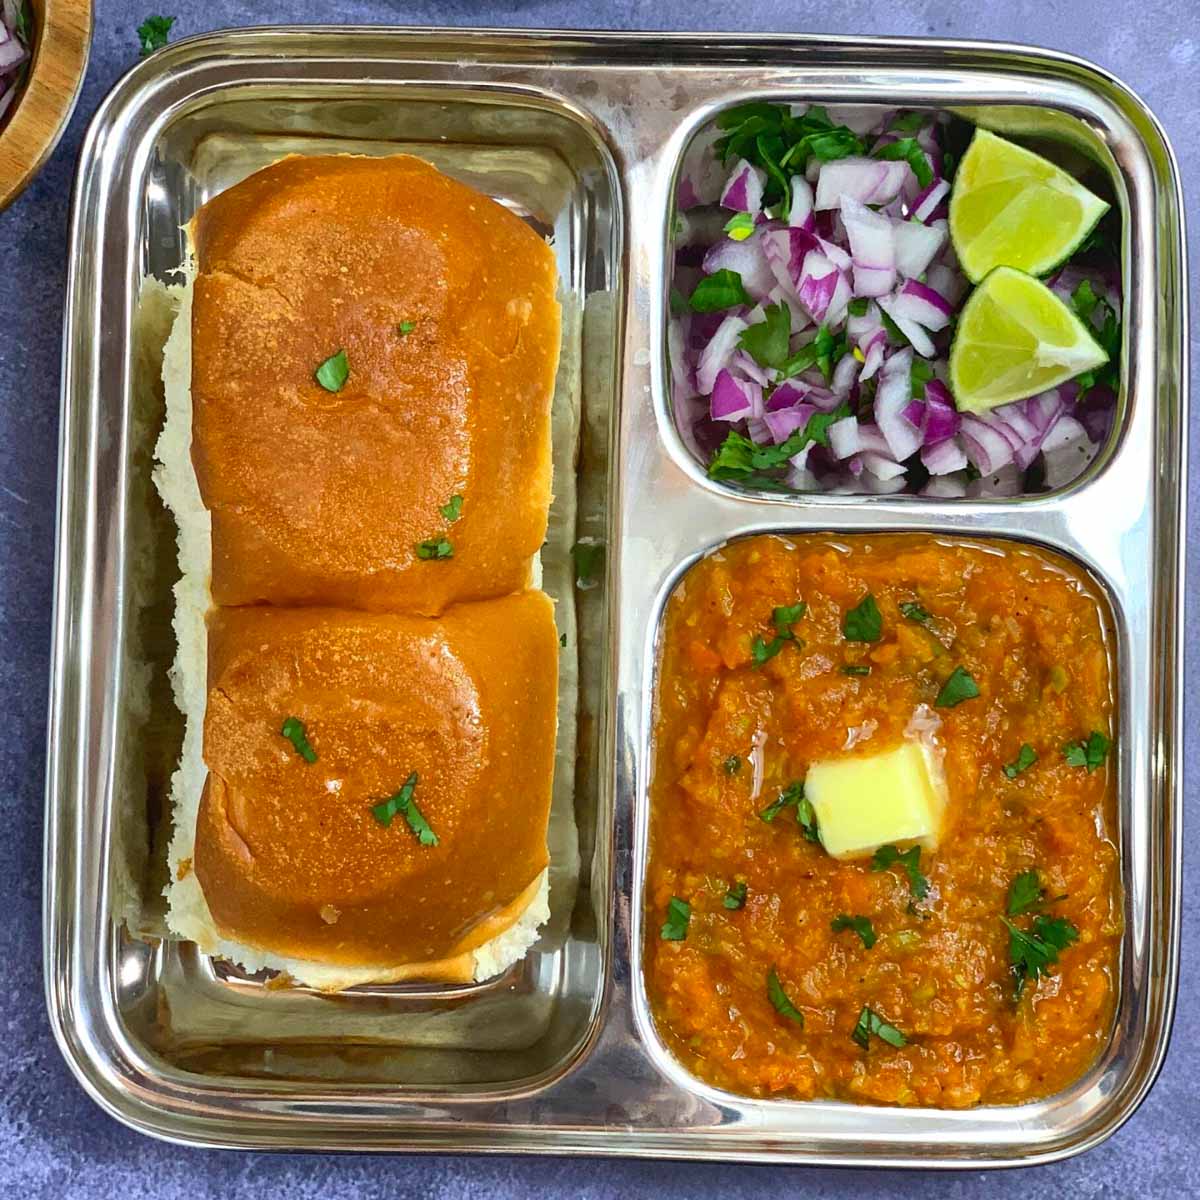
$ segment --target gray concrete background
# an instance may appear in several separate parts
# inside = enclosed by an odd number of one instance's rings
[[[276,0],[269,4],[229,0],[98,0],[91,63],[79,107],[59,150],[29,190],[0,219],[0,697],[4,697],[0,730],[0,964],[0,1197],[107,1197],[139,1195],[165,1200],[272,1194],[291,1200],[420,1196],[429,1200],[540,1195],[590,1200],[640,1196],[741,1198],[886,1196],[965,1199],[1009,1192],[1065,1197],[1200,1197],[1200,954],[1194,940],[1200,908],[1194,895],[1200,827],[1187,827],[1183,986],[1170,1057],[1152,1096],[1126,1127],[1101,1148],[1071,1162],[1014,1173],[947,1175],[561,1159],[271,1156],[183,1150],[156,1143],[116,1125],[85,1097],[60,1059],[45,1018],[42,999],[40,911],[45,714],[49,644],[62,296],[70,187],[84,127],[108,88],[137,57],[135,26],[151,11],[178,15],[176,35],[265,22],[304,22],[708,29],[948,36],[1027,41],[1084,55],[1124,78],[1156,110],[1178,152],[1189,197],[1200,186],[1199,7],[1195,0],[994,0],[843,0],[838,4],[799,0],[675,0],[509,0],[347,0],[335,5]],[[1189,809],[1194,801],[1197,755],[1188,747]],[[1195,680],[1197,638],[1189,633],[1189,680]]]

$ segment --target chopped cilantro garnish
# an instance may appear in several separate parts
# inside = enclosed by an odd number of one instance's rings
[[[440,506],[439,510],[442,516],[449,522],[454,522],[461,516],[463,504],[463,496],[456,494],[451,497],[447,504]]]
[[[933,172],[927,155],[915,138],[909,137],[900,139],[882,146],[876,147],[871,153],[873,157],[888,160],[907,161],[912,169],[919,185],[924,189],[933,181]]]
[[[371,807],[376,820],[384,827],[389,827],[397,814],[403,815],[410,829],[422,845],[431,847],[439,844],[439,840],[420,810],[414,798],[415,788],[419,780],[418,773],[414,771],[408,777],[400,790],[386,800]]]
[[[871,666],[864,664],[846,664],[841,669],[843,674],[850,676],[869,676],[871,672]]]
[[[924,609],[919,603],[913,602],[901,602],[898,607],[902,615],[909,620],[922,624],[927,623],[931,618],[929,612]]]
[[[795,781],[782,790],[776,799],[759,813],[760,819],[768,823],[773,822],[778,815],[789,807],[797,806],[804,797],[802,781]]]
[[[753,233],[755,226],[755,218],[748,213],[738,212],[724,225],[724,231],[735,241],[744,241]]]
[[[910,369],[910,389],[912,397],[916,399],[923,399],[925,395],[925,385],[934,378],[934,370],[929,361],[915,354]]]
[[[972,676],[963,667],[957,666],[942,686],[934,702],[934,707],[954,707],[965,701],[979,696],[980,692]]]
[[[929,118],[927,113],[920,111],[911,111],[894,119],[890,126],[890,132],[916,133]]]
[[[281,735],[292,743],[295,750],[307,763],[312,764],[317,761],[317,754],[308,740],[305,727],[302,721],[292,715],[284,720],[281,730]]]
[[[739,306],[751,306],[753,301],[745,290],[739,273],[729,269],[722,269],[701,279],[694,290],[689,302],[693,311],[706,313],[720,311]]]
[[[1067,764],[1073,767],[1086,767],[1089,774],[1103,765],[1111,745],[1109,739],[1099,731],[1092,731],[1086,739],[1065,744],[1062,749]]]
[[[870,919],[862,916],[854,916],[842,913],[838,915],[831,923],[832,932],[840,932],[848,929],[854,931],[860,939],[864,947],[869,950],[876,944],[877,938]]]
[[[580,541],[572,547],[571,554],[574,565],[577,585],[586,587],[599,578],[603,568],[605,549],[603,542],[588,542]]]
[[[403,320],[397,326],[397,331],[400,336],[406,336],[414,330],[415,326],[415,322],[411,320]]]
[[[1109,357],[1105,365],[1077,377],[1080,390],[1080,399],[1092,386],[1101,385],[1117,390],[1119,384],[1119,359],[1121,344],[1121,326],[1119,316],[1108,302],[1097,295],[1090,280],[1086,278],[1079,283],[1071,297],[1072,306],[1090,333]],[[1101,318],[1098,325],[1095,319],[1097,315]]]
[[[680,316],[687,312],[689,307],[687,299],[677,287],[672,286],[669,293],[669,306],[671,314],[675,316]]]
[[[822,323],[813,339],[780,364],[782,379],[790,378],[815,365],[821,372],[827,382],[831,379],[834,368],[849,350],[849,343],[845,332],[834,334]],[[848,410],[844,415],[850,415]]]
[[[735,754],[727,757],[722,764],[724,770],[727,775],[735,775],[740,771],[742,764],[742,758]]]
[[[843,635],[847,641],[870,643],[879,642],[882,632],[882,616],[873,595],[869,591],[862,601],[846,613],[843,622]]]
[[[751,644],[751,654],[754,667],[761,666],[780,652],[786,642],[796,640],[792,628],[803,616],[807,608],[806,602],[801,601],[791,606],[774,607],[772,617],[776,630],[776,635],[769,643],[758,634],[753,638]]]
[[[566,648],[567,642],[567,635],[564,633],[560,635],[559,641],[560,647]]]
[[[332,393],[340,392],[348,379],[349,369],[346,352],[343,348],[322,362],[315,371],[315,378],[322,388]]]
[[[795,1022],[803,1028],[804,1022],[803,1013],[791,1002],[779,979],[776,967],[772,966],[768,972],[767,981],[767,993],[771,1004],[777,1013]]]
[[[815,810],[807,797],[801,794],[796,806],[796,818],[806,840],[820,845],[820,837]]]
[[[136,31],[140,44],[140,56],[144,57],[167,44],[170,31],[176,20],[173,16],[152,15],[146,17],[144,21],[138,26]]]
[[[1006,906],[1007,916],[1018,916],[1040,907],[1044,901],[1045,889],[1041,886],[1039,874],[1035,868],[1016,875],[1010,885]]]
[[[715,453],[708,467],[709,478],[735,481],[748,486],[782,489],[783,485],[779,480],[760,473],[786,466],[788,460],[811,442],[828,446],[828,429],[831,424],[851,414],[849,408],[845,403],[832,413],[817,412],[809,420],[804,428],[796,431],[780,445],[760,445],[736,431],[731,431]]]
[[[728,889],[723,899],[723,904],[726,909],[733,910],[739,910],[743,908],[747,897],[747,885],[745,881],[737,881]]]
[[[868,1049],[870,1036],[874,1035],[895,1048],[903,1048],[907,1043],[907,1039],[901,1031],[885,1021],[871,1008],[864,1006],[860,1013],[858,1021],[851,1035],[853,1041],[864,1049]]]
[[[922,900],[928,895],[930,886],[928,880],[920,870],[920,847],[915,845],[903,853],[894,845],[886,845],[877,849],[871,861],[870,867],[871,871],[883,871],[896,864],[900,865],[908,876],[910,892],[915,899]]]
[[[855,298],[848,302],[848,313],[853,316],[864,316],[867,314],[871,300],[867,298]]]
[[[1010,962],[1014,976],[1016,999],[1020,999],[1026,982],[1035,982],[1043,975],[1049,974],[1049,968],[1058,961],[1059,952],[1065,950],[1079,938],[1078,929],[1066,918],[1056,918],[1040,915],[1034,918],[1031,929],[1026,933],[1005,917],[1000,917],[1010,934],[1009,948]]]
[[[740,334],[738,344],[760,364],[767,368],[781,369],[788,358],[791,329],[790,310],[782,303],[765,306],[764,312],[765,320],[751,325]]]
[[[681,941],[686,939],[691,913],[690,903],[677,897],[672,897],[668,904],[666,920],[661,928],[661,936],[662,940]]]
[[[863,142],[846,126],[835,126],[821,106],[812,106],[800,116],[793,116],[787,106],[762,102],[754,102],[729,108],[718,117],[717,124],[723,132],[713,146],[723,164],[743,157],[766,172],[767,181],[764,193],[764,205],[786,219],[791,205],[790,176],[804,171],[810,157],[826,161],[864,152]]]
[[[447,539],[443,537],[426,539],[416,544],[415,549],[418,558],[422,560],[440,560],[452,558],[454,553],[452,543]]]
[[[1036,751],[1027,743],[1022,743],[1016,758],[1012,763],[1003,765],[1003,772],[1008,779],[1013,779],[1036,763],[1038,757]]]

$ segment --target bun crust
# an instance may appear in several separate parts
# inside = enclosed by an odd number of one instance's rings
[[[440,619],[313,609],[216,609],[209,616],[209,681],[203,752],[209,773],[196,828],[193,867],[221,937],[280,955],[346,966],[441,964],[441,972],[414,965],[410,974],[454,976],[453,960],[503,932],[533,899],[547,859],[546,837],[555,744],[557,639],[551,601],[540,592],[530,592],[448,609]],[[384,827],[371,807],[397,793],[413,771],[419,776],[412,796],[439,843],[423,845],[400,812]],[[280,732],[287,717],[299,719],[318,760],[310,765]]]
[[[516,215],[415,157],[287,157],[212,199],[199,211],[191,228],[197,262],[192,321],[193,460],[204,504],[212,512],[212,597],[216,605],[313,605],[436,614],[454,602],[510,593],[529,585],[530,562],[544,540],[550,496],[550,408],[561,335],[554,256],[547,244]],[[314,376],[319,365],[343,349],[350,373],[340,392],[325,391]],[[451,540],[454,556],[431,562],[417,557],[416,544],[440,536]],[[462,516],[450,522],[439,510],[458,494]]]

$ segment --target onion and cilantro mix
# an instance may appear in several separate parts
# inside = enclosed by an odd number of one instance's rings
[[[946,217],[955,167],[974,131],[967,123],[936,112],[753,103],[728,110],[716,120],[715,139],[693,148],[678,189],[669,348],[679,428],[715,478],[766,490],[848,493],[918,493],[935,497],[1011,495],[1060,487],[1083,471],[1108,435],[1115,411],[1121,337],[1118,259],[1119,217],[1106,217],[1046,283],[1077,315],[1109,357],[1107,365],[1038,395],[979,414],[959,412],[947,383],[949,352],[955,325],[970,288],[951,245]]]
[[[33,45],[34,19],[29,0],[0,0],[0,124],[6,120],[28,73]]]

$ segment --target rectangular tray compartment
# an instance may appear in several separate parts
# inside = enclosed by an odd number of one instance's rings
[[[939,106],[1002,135],[1013,138],[1078,172],[1083,169],[1104,175],[1110,194],[1105,195],[1121,214],[1124,243],[1121,256],[1122,328],[1126,335],[1139,307],[1152,306],[1154,298],[1139,294],[1137,275],[1130,267],[1130,187],[1103,132],[1083,118],[1047,104],[1026,101],[1002,105],[951,104]],[[696,402],[678,402],[668,362],[664,376],[667,392],[663,413],[670,426],[666,436],[678,453],[687,455],[689,472],[710,486],[736,494],[782,499],[794,504],[826,504],[834,497],[821,493],[772,492],[731,482],[713,481],[707,477],[707,461],[697,447],[686,416]],[[679,179],[702,164],[716,133],[716,121],[733,104],[726,104],[689,129],[674,166],[663,256],[665,281],[668,297],[674,271],[673,236]],[[1077,479],[1042,492],[995,499],[989,502],[1008,504],[1065,492],[1103,469],[1122,430],[1128,407],[1127,382],[1119,390],[1112,430]],[[790,96],[774,95],[775,102],[806,102],[811,97],[802,90]],[[871,505],[878,497],[866,494],[844,497],[845,503]],[[901,495],[895,498],[901,503],[934,503],[928,497]],[[664,341],[671,318],[669,303],[663,307]],[[881,114],[903,101],[877,106]],[[926,107],[914,100],[912,107]],[[1127,349],[1122,367],[1129,361]]]
[[[974,1167],[1054,1160],[1087,1148],[1116,1129],[1150,1088],[1165,1052],[1174,1000],[1178,954],[1181,533],[1185,468],[1186,309],[1179,181],[1169,145],[1142,102],[1102,71],[1062,54],[981,43],[770,36],[359,29],[261,29],[220,33],[168,46],[129,73],[100,111],[86,142],[75,204],[66,327],[57,600],[47,789],[46,974],[51,1021],[72,1069],[105,1108],[131,1125],[183,1143],[250,1147],[585,1153],[770,1162]],[[254,1007],[259,985],[189,963],[142,962],[162,952],[120,936],[109,874],[109,813],[120,760],[115,690],[129,639],[129,395],[138,371],[128,354],[135,297],[142,269],[178,258],[178,233],[162,212],[149,246],[146,180],[156,161],[202,162],[204,141],[250,133],[257,158],[317,133],[326,105],[343,144],[406,136],[388,105],[440,106],[443,131],[495,146],[540,108],[557,110],[563,162],[605,161],[578,205],[581,234],[618,212],[600,243],[582,244],[584,394],[580,505],[608,519],[575,531],[608,541],[605,589],[579,592],[584,677],[602,682],[576,775],[579,798],[595,794],[595,853],[582,863],[581,892],[558,979],[538,994],[577,999],[589,1012],[549,1017],[567,1035],[555,1046],[468,1053],[457,1076],[439,1048],[388,1047],[404,1061],[392,1087],[363,1066],[379,1049],[361,1041],[340,1057],[365,1075],[347,1084],[322,1043],[258,1046],[285,1056],[284,1079],[225,1074],[224,1043],[208,1058],[202,1031],[212,992]],[[878,1109],[853,1106],[748,1106],[681,1080],[646,1039],[635,959],[651,688],[653,632],[671,582],[709,546],[745,533],[786,530],[933,530],[945,536],[1028,538],[1078,558],[1107,584],[1122,628],[1123,826],[1129,929],[1126,995],[1140,1001],[1119,1041],[1129,1067],[1099,1113],[1051,1102],[1031,1121],[1024,1109],[890,1114],[887,1138],[877,1135]],[[1082,121],[1111,152],[1125,187],[1129,325],[1121,431],[1087,479],[1062,495],[992,504],[833,497],[799,504],[716,488],[681,447],[668,414],[665,382],[666,236],[676,164],[691,134],[736,100],[803,96],[813,102],[1041,108]],[[139,1034],[158,1020],[159,979],[178,975],[195,1005],[189,1069],[160,1056]],[[338,1003],[420,1008],[452,999],[380,991]],[[478,105],[501,125],[451,124]],[[246,112],[262,101],[279,119],[246,127]],[[229,99],[228,124],[213,106]]]
[[[653,919],[645,910],[644,892],[649,853],[650,783],[654,769],[653,704],[644,713],[642,756],[647,771],[635,818],[634,892],[631,902],[631,960],[633,1004],[640,1037],[661,1071],[683,1088],[761,1121],[821,1132],[836,1139],[865,1121],[877,1142],[907,1156],[914,1141],[925,1137],[929,1154],[949,1140],[961,1139],[954,1150],[965,1157],[969,1140],[1002,1141],[1017,1121],[1025,1130],[1030,1148],[1053,1138],[1076,1137],[1105,1120],[1114,1098],[1138,1084],[1146,1027],[1153,1022],[1154,990],[1142,967],[1144,934],[1134,897],[1143,885],[1129,834],[1141,825],[1135,810],[1142,800],[1136,780],[1137,716],[1122,708],[1123,698],[1135,690],[1128,666],[1139,657],[1131,643],[1131,618],[1120,598],[1123,591],[1080,555],[1037,538],[1017,536],[973,536],[964,530],[950,541],[997,547],[1006,543],[1053,551],[1071,560],[1081,573],[1092,576],[1105,609],[1101,616],[1110,651],[1111,688],[1116,704],[1113,741],[1117,751],[1116,839],[1120,852],[1126,931],[1120,961],[1117,1000],[1109,1042],[1085,1074],[1068,1089],[1047,1099],[1018,1106],[982,1106],[969,1110],[910,1109],[819,1100],[754,1099],[731,1093],[698,1079],[670,1052],[655,1027],[642,967],[644,939],[653,933]],[[663,625],[670,596],[683,584],[692,568],[724,546],[748,536],[818,534],[838,540],[845,532],[830,532],[815,519],[809,524],[762,525],[706,546],[664,580],[644,648],[647,675],[657,696]],[[902,531],[942,537],[942,530],[907,521]],[[901,531],[897,528],[858,528],[851,536],[857,539]]]

